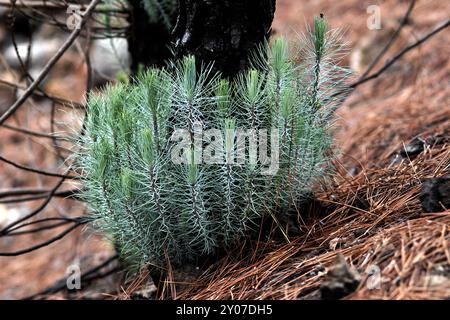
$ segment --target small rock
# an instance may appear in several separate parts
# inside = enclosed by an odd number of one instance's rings
[[[427,145],[427,143],[423,140],[419,138],[415,138],[408,144],[404,146],[404,147],[400,152],[400,156],[403,158],[407,158],[411,159],[414,158],[424,151]]]
[[[322,299],[327,300],[333,300],[340,299],[348,295],[356,290],[358,286],[361,281],[361,276],[354,267],[349,265],[345,260],[345,257],[341,254],[337,254],[336,260],[334,264],[329,270],[326,275],[326,279],[321,285],[320,290]]]
[[[420,200],[422,205],[423,210],[428,213],[435,212],[442,212],[450,208],[450,175],[441,177],[424,180],[422,184],[422,188],[420,196]]]
[[[132,294],[131,297],[132,300],[153,300],[156,298],[157,290],[156,286],[154,285],[153,281],[150,280],[144,287],[137,291]]]

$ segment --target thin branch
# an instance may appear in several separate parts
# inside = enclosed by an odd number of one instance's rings
[[[2,161],[15,167],[22,170],[31,172],[47,176],[63,178],[69,179],[76,180],[80,179],[80,177],[76,176],[60,174],[52,172],[49,172],[30,167],[24,166],[22,165],[7,159],[1,156],[0,157],[0,161]]]
[[[47,194],[52,191],[47,189],[26,188],[22,188],[24,189],[13,189],[2,191],[0,193],[0,198],[2,198],[14,196],[33,195],[42,194]],[[75,189],[71,189],[73,190],[68,190],[59,192],[54,195],[56,196],[71,196],[75,194],[76,194],[77,190]]]
[[[43,231],[47,231],[51,229],[54,229],[67,224],[74,223],[79,223],[83,222],[86,223],[92,220],[84,216],[80,217],[73,218],[59,217],[51,217],[37,220],[30,222],[24,223],[11,229],[5,234],[0,236],[1,237],[8,237],[36,233]],[[57,223],[46,225],[33,229],[22,231],[17,231],[23,228],[51,221],[58,221]]]
[[[37,200],[42,199],[47,197],[51,190],[45,189],[29,189],[25,188],[23,189],[15,189],[7,190],[0,192],[0,199],[4,198],[17,197],[32,195],[34,197],[24,198],[20,198],[2,201],[0,203],[6,203],[21,202]],[[64,198],[75,200],[78,200],[77,194],[79,193],[79,189],[71,189],[63,191],[57,192],[54,195],[55,197]],[[16,199],[18,201],[12,201]]]
[[[54,139],[61,140],[66,140],[68,139],[61,136],[58,136],[58,135],[42,133],[30,130],[23,128],[12,126],[7,124],[3,124],[2,127],[3,127],[10,130],[18,132],[23,134],[32,136],[40,138]]]
[[[31,8],[44,9],[57,9],[66,10],[70,6],[79,6],[81,10],[86,9],[86,4],[62,1],[59,3],[55,2],[30,0],[22,0],[14,5],[17,7],[27,9]],[[92,12],[97,13],[120,13],[125,14],[129,12],[122,5],[122,8],[113,8],[109,5],[100,5]],[[11,7],[11,0],[0,0],[0,7],[7,7],[7,8]]]
[[[42,189],[28,188],[25,188],[21,189],[12,189],[8,190],[0,191],[0,199],[3,198],[11,197],[16,196],[33,195],[47,193],[50,191],[48,190]]]
[[[47,93],[41,90],[34,90],[31,94],[31,95],[49,99],[63,106],[69,106],[78,109],[85,109],[84,105],[76,102],[67,100],[63,98],[54,96]],[[15,89],[26,90],[26,88],[14,83],[7,81],[3,79],[0,79],[0,84],[10,87]]]
[[[350,84],[349,87],[351,89],[350,94],[359,86],[373,79],[377,78],[387,70],[398,60],[404,55],[415,48],[419,46],[443,30],[450,26],[450,18],[447,21],[441,24],[432,31],[427,34],[423,37],[412,44],[406,47],[400,51],[391,59],[387,61],[382,68],[381,68],[375,73],[362,79],[360,79]],[[349,92],[350,91],[346,89],[341,91],[337,92],[330,97],[333,98]],[[348,94],[346,98],[349,96]]]
[[[38,214],[49,204],[57,190],[59,189],[65,180],[65,178],[62,178],[54,187],[51,191],[47,196],[45,201],[36,209],[31,212],[22,218],[8,225],[1,230],[0,231],[0,235],[2,235],[6,233],[12,228],[21,223]]]
[[[32,84],[28,87],[22,96],[0,117],[0,125],[4,123],[15,111],[23,105],[23,104],[42,81],[53,67],[72,44],[77,37],[80,33],[82,28],[85,24],[87,20],[96,6],[101,0],[92,0],[83,15],[79,28],[74,29],[73,31],[65,42],[52,58],[51,58]]]
[[[0,200],[0,204],[4,204],[21,203],[39,200],[46,198],[47,198],[48,194],[43,194],[41,195],[37,195],[26,197],[22,197],[3,200]],[[53,195],[53,197],[60,198],[68,199],[76,201],[84,202],[84,200],[77,196],[76,192],[72,192],[68,191],[69,192],[58,192]]]
[[[61,239],[68,234],[80,226],[86,224],[87,222],[88,221],[83,221],[81,222],[75,223],[75,224],[57,235],[46,241],[36,245],[20,250],[12,252],[0,252],[0,256],[17,256],[29,253],[35,251],[39,249],[47,246]]]
[[[81,274],[80,278],[84,287],[86,284],[98,279],[104,278],[113,272],[119,271],[120,269],[118,266],[104,273],[100,273],[101,270],[117,260],[119,255],[114,255],[99,265],[90,269],[84,273]],[[23,300],[28,300],[35,299],[38,297],[51,294],[54,294],[67,289],[67,278],[65,277],[55,282],[56,283],[51,286],[44,290],[30,296],[23,298]]]
[[[432,37],[445,29],[450,26],[450,18],[447,21],[414,43],[406,47],[399,52],[391,59],[386,62],[383,67],[373,74],[369,76],[357,81],[350,85],[351,88],[354,89],[360,85],[373,79],[377,78],[394,64],[398,60],[404,55],[413,49],[419,46],[425,42]]]
[[[36,228],[23,231],[13,231],[7,233],[7,234],[0,236],[3,237],[15,237],[25,235],[34,234],[58,228],[69,224],[73,222],[67,221],[61,221],[53,224],[51,224]]]
[[[373,69],[386,53],[398,37],[400,34],[405,25],[407,25],[409,21],[409,18],[412,12],[416,2],[416,0],[412,0],[398,28],[397,29],[383,48],[375,58],[370,64],[366,70],[361,76],[359,79],[360,80],[366,77]]]

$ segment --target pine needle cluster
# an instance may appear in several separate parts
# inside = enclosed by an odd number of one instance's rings
[[[132,84],[122,83],[108,86],[103,93],[89,96],[85,134],[76,141],[79,148],[76,160],[84,180],[82,196],[89,205],[95,228],[104,232],[115,245],[123,259],[136,268],[149,264],[161,266],[169,259],[173,263],[181,263],[230,245],[257,230],[259,218],[269,214],[288,211],[309,191],[312,185],[328,166],[330,160],[326,152],[332,145],[330,130],[333,120],[333,114],[343,95],[334,94],[346,89],[347,70],[336,65],[343,52],[340,31],[329,30],[324,19],[316,18],[312,30],[301,37],[300,47],[294,50],[285,40],[279,39],[262,47],[252,58],[252,67],[233,80],[227,80],[212,72],[212,66],[199,67],[192,55],[171,63],[164,69],[150,69],[140,74]],[[220,152],[206,152],[209,148]]]

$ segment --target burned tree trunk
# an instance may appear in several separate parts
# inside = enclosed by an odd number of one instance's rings
[[[214,61],[215,69],[220,71],[226,76],[231,77],[247,67],[249,55],[256,45],[262,42],[270,33],[275,10],[275,0],[180,0],[178,20],[174,33],[176,40],[176,53],[178,57],[190,54],[195,55],[199,61],[208,62]]]
[[[129,49],[132,60],[132,71],[136,71],[139,64],[146,66],[162,66],[166,60],[172,57],[170,46],[172,42],[176,43],[175,50],[176,56],[195,55],[199,61],[208,63],[214,61],[215,69],[220,71],[226,76],[231,77],[247,67],[249,55],[255,47],[270,35],[272,21],[274,16],[276,0],[178,0],[178,8],[170,19],[174,19],[179,14],[173,32],[163,23],[150,22],[148,14],[142,5],[142,0],[130,0],[131,10],[130,18],[131,32],[129,39]]]

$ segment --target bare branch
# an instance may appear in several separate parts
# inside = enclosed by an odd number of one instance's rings
[[[31,94],[31,95],[46,98],[55,102],[63,106],[68,106],[72,108],[81,109],[85,109],[85,105],[76,102],[67,100],[63,98],[50,95],[40,90],[34,90]],[[24,90],[27,89],[17,84],[1,79],[0,80],[0,84],[13,88],[18,89]],[[5,126],[5,124],[2,125]]]
[[[24,188],[26,189],[17,189],[7,190],[0,193],[0,199],[4,198],[14,197],[18,197],[31,195],[33,197],[23,198],[17,198],[10,200],[6,200],[2,201],[0,200],[0,203],[10,203],[32,201],[42,199],[47,197],[47,196],[51,190],[43,189],[30,189]],[[77,196],[78,190],[76,189],[71,189],[69,190],[61,191],[54,194],[55,197],[65,198],[74,200],[78,200]]]
[[[24,223],[11,229],[5,234],[0,237],[8,237],[36,233],[49,230],[54,229],[67,224],[74,223],[87,222],[91,220],[83,216],[81,217],[72,218],[62,217],[53,217],[41,219],[26,223]],[[45,223],[52,221],[58,221],[57,223],[46,225],[33,229],[22,231],[17,231],[29,226]]]
[[[61,136],[56,135],[52,134],[47,134],[34,131],[23,128],[21,128],[6,124],[3,124],[2,126],[7,129],[18,132],[28,135],[40,138],[54,139],[61,140],[67,140],[67,139]]]
[[[83,222],[78,222],[76,223],[72,226],[57,235],[46,241],[30,247],[20,250],[12,252],[0,252],[0,256],[17,256],[29,253],[39,249],[47,246],[61,239],[68,234],[80,226],[85,224],[88,222],[86,221],[81,221]],[[6,235],[1,235],[4,236]]]
[[[361,76],[359,79],[362,79],[366,77],[373,69],[386,53],[398,37],[400,34],[405,25],[407,25],[409,21],[409,18],[412,12],[416,2],[416,0],[412,0],[398,28],[397,29],[383,48],[375,58],[370,64],[366,70]]]
[[[54,196],[56,192],[61,186],[65,180],[65,178],[62,178],[54,187],[49,193],[47,196],[45,201],[36,209],[30,213],[18,220],[8,225],[1,230],[0,231],[0,236],[7,233],[10,229],[23,222],[40,213],[50,202]]]
[[[103,273],[100,271],[112,263],[118,260],[118,255],[114,255],[102,263],[95,267],[82,274],[80,278],[82,282],[83,287],[95,280],[103,278],[111,274],[120,270],[120,268],[116,267],[110,270]],[[67,280],[65,277],[55,282],[55,284],[42,291],[30,296],[23,298],[23,300],[28,300],[35,299],[42,296],[50,294],[54,294],[67,289]]]
[[[349,86],[353,89],[366,82],[373,79],[377,78],[394,64],[398,60],[404,55],[413,49],[419,46],[435,35],[447,28],[450,24],[450,18],[447,21],[439,26],[429,33],[424,36],[414,43],[406,47],[399,52],[391,59],[386,62],[383,67],[373,74],[355,82]]]
[[[22,170],[31,172],[47,176],[63,178],[77,180],[81,178],[77,176],[76,176],[60,174],[51,172],[49,172],[33,168],[21,165],[13,161],[0,156],[0,161],[2,161]]]
[[[83,15],[83,17],[80,23],[80,27],[73,30],[73,31],[65,42],[52,58],[51,58],[32,84],[28,87],[22,96],[0,117],[0,125],[4,123],[15,111],[23,105],[23,104],[42,81],[57,62],[72,44],[77,37],[80,33],[82,28],[85,24],[87,20],[96,6],[101,0],[92,0]]]

